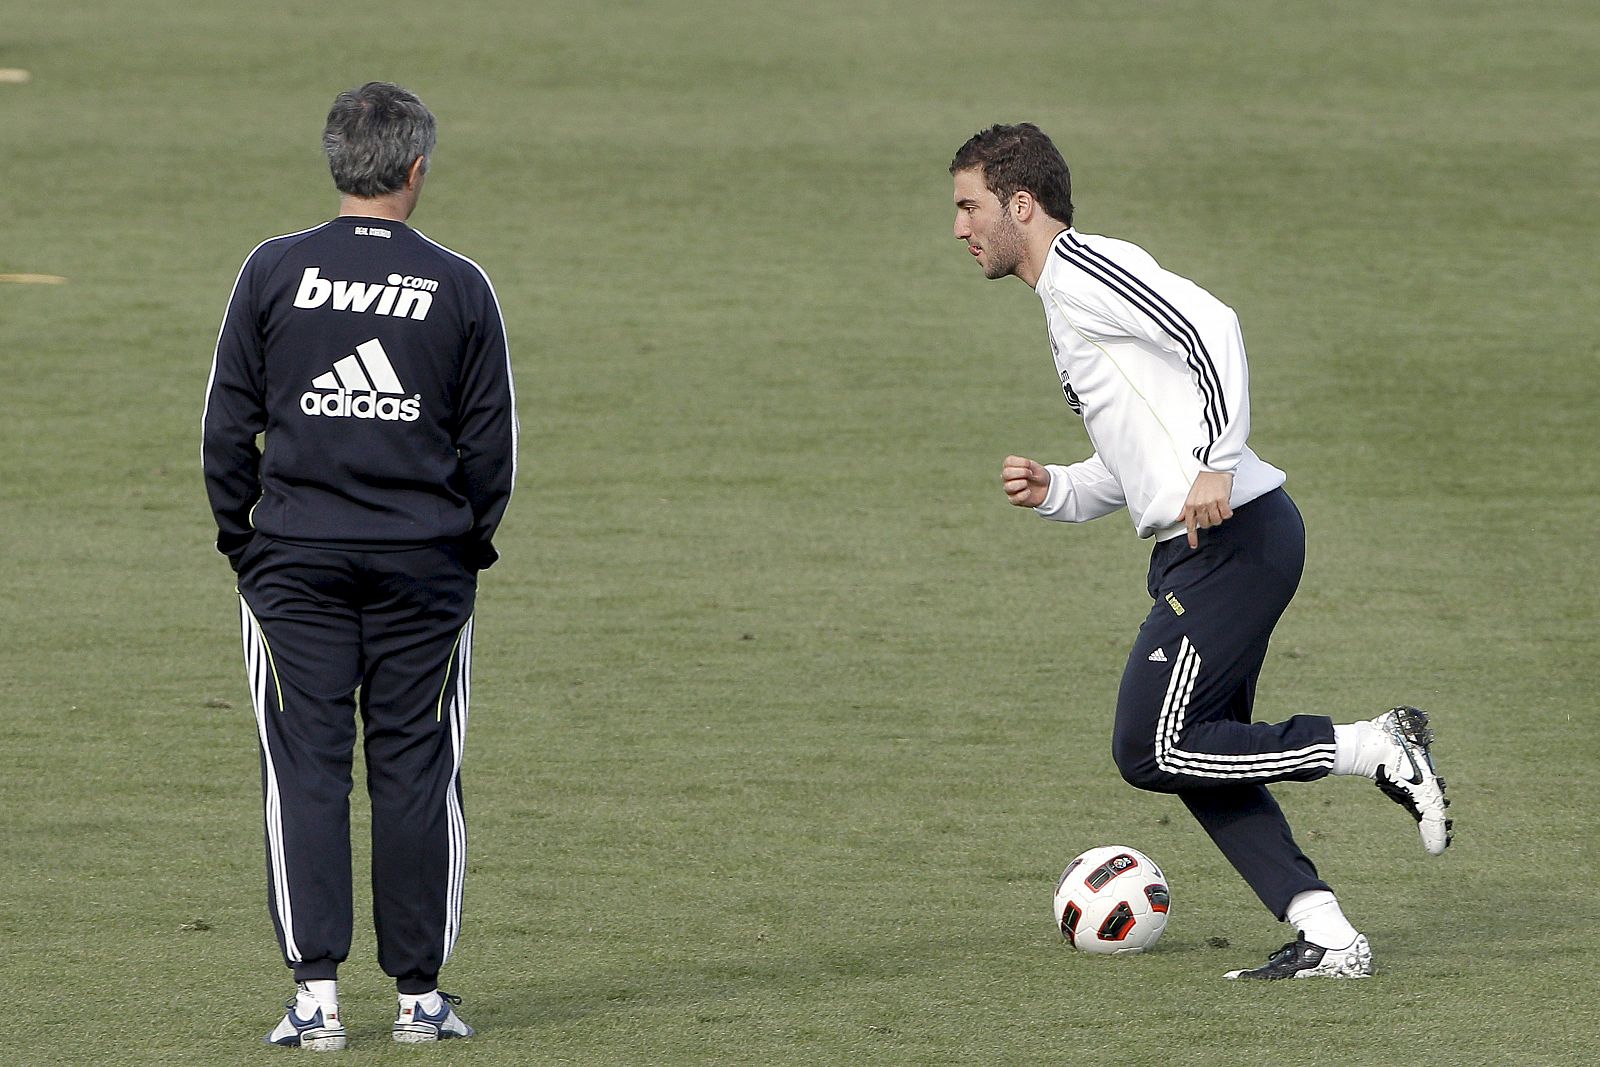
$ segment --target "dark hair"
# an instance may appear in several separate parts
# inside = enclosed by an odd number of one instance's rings
[[[431,157],[436,144],[436,123],[433,115],[414,94],[397,85],[383,82],[371,82],[338,95],[329,112],[323,135],[323,143],[335,185],[342,194],[371,198],[403,188],[412,165],[419,156]]]
[[[986,186],[1004,205],[1019,190],[1026,189],[1049,215],[1068,226],[1072,225],[1073,211],[1069,168],[1053,142],[1033,123],[995,125],[972,136],[958,151],[950,166],[950,174],[975,168],[981,171]]]

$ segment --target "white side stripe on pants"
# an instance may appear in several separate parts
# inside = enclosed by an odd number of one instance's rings
[[[464,815],[458,793],[470,701],[473,619],[469,617],[458,636],[457,645],[440,698],[442,711],[448,710],[453,758],[452,776],[447,786],[448,860],[448,881],[444,938],[444,960],[448,961],[459,934],[462,916],[464,880],[466,868],[466,833]]]
[[[244,656],[265,770],[265,821],[269,861],[273,882],[273,898],[284,937],[286,956],[290,962],[301,962],[302,958],[294,937],[293,912],[285,853],[281,797],[276,769],[268,739],[267,720],[274,704],[282,714],[282,693],[271,651],[261,627],[241,595],[241,622]],[[269,682],[276,700],[269,705]]]
[[[1334,752],[1333,744],[1319,744],[1283,752],[1247,754],[1196,753],[1178,747],[1188,707],[1201,667],[1201,658],[1188,639],[1184,638],[1173,666],[1168,688],[1156,725],[1155,752],[1158,767],[1167,773],[1219,779],[1253,780],[1278,777],[1288,772],[1331,766]]]

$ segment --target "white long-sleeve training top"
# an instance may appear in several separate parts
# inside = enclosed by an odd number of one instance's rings
[[[1161,267],[1146,251],[1131,243],[1068,229],[1057,238],[1035,288],[1045,307],[1051,348],[1068,405],[1082,416],[1095,451],[1087,460],[1069,465],[1046,465],[1052,476],[1047,498],[1035,511],[1056,521],[1083,522],[1127,506],[1139,536],[1166,540],[1187,532],[1179,517],[1195,477],[1202,470],[1234,473],[1230,504],[1235,508],[1284,484],[1285,473],[1260,459],[1247,445],[1249,429],[1248,371],[1240,326],[1233,310],[1196,284]]]

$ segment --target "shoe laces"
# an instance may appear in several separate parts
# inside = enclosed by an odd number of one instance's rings
[[[1273,963],[1285,958],[1297,957],[1301,940],[1297,938],[1296,940],[1288,942],[1269,956],[1268,963]]]

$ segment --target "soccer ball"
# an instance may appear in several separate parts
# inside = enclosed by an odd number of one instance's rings
[[[1054,896],[1054,913],[1061,935],[1080,951],[1098,954],[1129,954],[1141,952],[1155,944],[1165,930],[1170,906],[1170,894],[1164,874],[1148,856],[1127,846],[1113,845],[1090,849],[1073,860],[1061,874]]]

